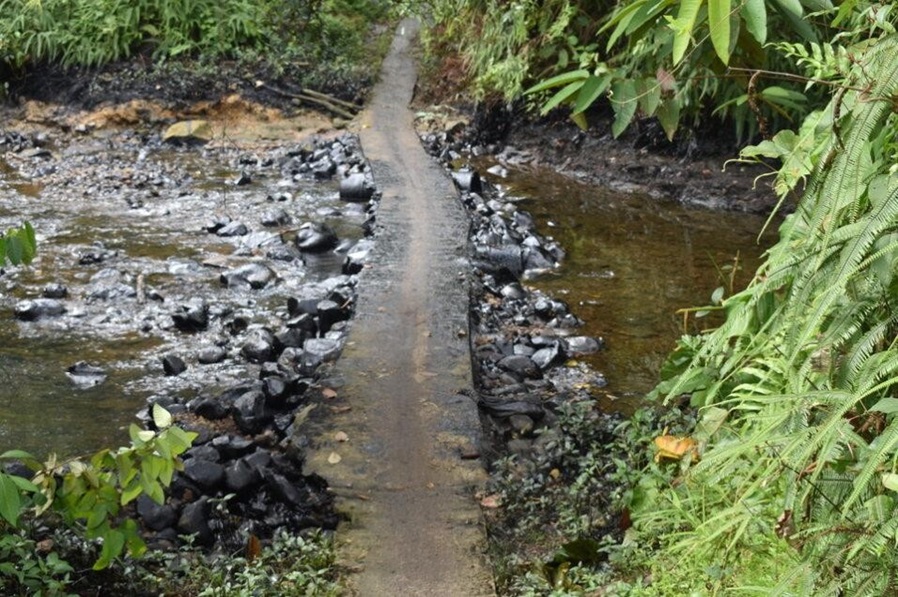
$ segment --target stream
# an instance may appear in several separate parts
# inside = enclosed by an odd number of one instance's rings
[[[56,144],[25,159],[18,153],[0,163],[0,224],[11,225],[23,216],[33,222],[39,233],[40,255],[33,265],[0,278],[4,290],[0,316],[7,322],[0,330],[0,448],[74,455],[126,440],[126,429],[148,397],[160,392],[185,392],[239,378],[245,368],[238,358],[173,377],[163,376],[160,360],[165,354],[197,350],[195,339],[152,324],[162,308],[151,300],[141,323],[122,311],[114,294],[135,285],[137,277],[170,303],[200,293],[227,302],[229,311],[252,310],[250,321],[264,320],[301,280],[317,280],[339,271],[340,255],[319,256],[303,265],[275,261],[287,283],[256,293],[230,292],[216,281],[221,268],[245,262],[254,250],[243,237],[222,237],[203,230],[212,215],[243,214],[256,219],[277,205],[272,197],[290,197],[290,205],[302,215],[332,218],[342,238],[358,239],[360,214],[343,218],[334,184],[288,181],[265,173],[246,186],[235,183],[257,156],[243,155],[237,149],[206,151],[150,146],[134,131],[59,139]],[[528,283],[567,302],[585,323],[583,334],[604,338],[607,349],[582,358],[610,381],[603,393],[606,409],[630,412],[653,385],[660,365],[684,327],[677,309],[706,304],[716,286],[729,285],[730,271],[735,263],[734,287],[743,286],[757,266],[761,250],[756,237],[764,222],[760,216],[710,211],[585,185],[546,170],[510,170],[505,177],[484,175],[513,201],[534,216],[542,233],[554,237],[568,252],[561,268]],[[75,305],[64,319],[33,322],[14,321],[14,301],[38,296],[49,283],[67,286]],[[102,384],[76,389],[65,371],[80,360],[99,366],[109,375]],[[273,234],[290,227],[285,224],[258,234]],[[694,332],[697,319],[690,318],[689,329]]]
[[[483,177],[496,186],[520,208],[531,213],[542,233],[557,240],[567,253],[559,269],[531,280],[529,285],[566,301],[585,324],[578,333],[605,339],[606,349],[580,358],[606,377],[608,385],[601,393],[604,410],[628,413],[640,405],[642,396],[654,387],[661,364],[684,331],[684,318],[677,310],[710,304],[712,292],[719,286],[738,290],[746,285],[760,264],[762,251],[773,242],[776,223],[758,240],[766,218],[757,215],[709,210],[634,194],[616,192],[575,181],[544,168],[508,169],[503,177],[487,174]],[[690,315],[686,330],[690,333],[721,323],[711,315],[697,320]],[[486,161],[477,165],[482,173],[495,163]]]

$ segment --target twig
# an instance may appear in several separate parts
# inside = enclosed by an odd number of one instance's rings
[[[332,97],[322,93],[309,90],[304,90],[299,93],[293,93],[272,86],[265,83],[256,85],[282,96],[301,100],[324,108],[339,116],[350,120],[354,118],[356,113],[360,108],[355,105]]]

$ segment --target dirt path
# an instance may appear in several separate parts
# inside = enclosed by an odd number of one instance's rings
[[[380,227],[374,264],[363,273],[361,301],[338,371],[345,382],[334,402],[334,410],[341,413],[329,418],[335,426],[310,459],[310,467],[327,477],[340,498],[338,507],[351,518],[338,533],[344,563],[354,568],[350,586],[359,596],[415,595],[472,597],[495,594],[483,558],[483,535],[473,493],[484,477],[478,461],[463,458],[474,454],[479,428],[475,403],[458,392],[471,386],[469,354],[466,337],[467,286],[463,277],[467,223],[450,180],[420,147],[408,106],[417,74],[409,45],[417,30],[413,22],[404,22],[399,28],[368,111],[362,118],[360,137],[383,197],[377,218]],[[330,441],[336,431],[347,434],[349,442]]]

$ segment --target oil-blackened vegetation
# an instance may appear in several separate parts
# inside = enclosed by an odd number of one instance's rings
[[[92,104],[108,101],[155,98],[183,101],[213,99],[236,91],[274,103],[289,104],[289,95],[307,87],[354,101],[361,101],[377,70],[376,64],[388,41],[379,26],[390,19],[389,3],[372,0],[290,0],[286,2],[240,0],[127,0],[2,0],[0,10],[0,90],[5,94]],[[278,82],[288,94],[277,94],[257,83]]]

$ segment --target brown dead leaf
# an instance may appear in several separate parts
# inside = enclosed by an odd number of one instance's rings
[[[697,443],[694,439],[687,437],[680,437],[669,435],[664,435],[655,438],[654,442],[658,450],[655,456],[655,461],[659,462],[663,459],[679,460],[688,453],[692,456],[693,460],[698,460],[698,450]]]
[[[337,397],[338,396],[337,391],[331,388],[325,388],[323,389],[322,390],[322,396],[327,399],[333,399]]]
[[[334,440],[341,443],[348,442],[349,438],[348,434],[342,431],[339,431],[334,434]]]

